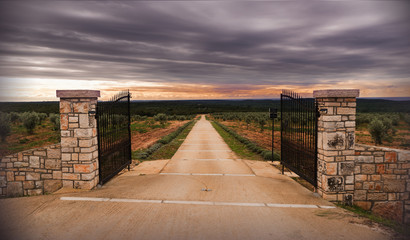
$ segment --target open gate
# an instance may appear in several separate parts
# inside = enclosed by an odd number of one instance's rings
[[[129,167],[131,163],[131,142],[130,119],[130,95],[129,91],[121,92],[112,97],[110,101],[97,102],[97,122],[99,165],[99,182],[101,185],[105,183],[127,166]]]
[[[316,103],[314,99],[306,99],[302,98],[296,93],[291,91],[283,90],[281,94],[281,160],[282,164],[316,187],[317,183],[317,122],[319,114]]]

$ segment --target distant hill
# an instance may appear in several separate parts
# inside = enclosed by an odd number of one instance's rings
[[[193,114],[200,114],[216,112],[259,112],[268,111],[269,108],[276,108],[280,111],[280,100],[275,99],[273,100],[193,100],[171,101],[131,101],[131,113],[135,114],[152,116],[158,113],[165,113],[170,115],[174,114],[178,115]],[[357,101],[357,112],[361,112],[365,113],[370,112],[405,112],[410,113],[410,100],[395,101],[383,99],[371,99],[359,98]],[[48,113],[59,113],[59,102],[0,102],[0,111],[5,112],[19,112],[32,111]]]

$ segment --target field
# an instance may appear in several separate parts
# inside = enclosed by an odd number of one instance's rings
[[[399,149],[410,150],[410,115],[406,113],[358,113],[357,116],[356,139],[356,143],[371,145],[375,145]],[[259,113],[252,112],[244,113],[218,113],[210,114],[210,118],[217,121],[231,128],[236,132],[241,135],[256,143],[263,148],[268,150],[271,149],[272,121],[268,118],[268,114],[263,112]],[[371,122],[376,119],[379,119],[385,123],[386,130],[387,134],[383,136],[382,143],[377,144],[372,137],[370,133],[370,128]],[[280,140],[280,114],[279,118],[275,120],[274,127],[274,148],[276,152],[280,152],[281,145]]]
[[[55,144],[60,142],[60,132],[53,129],[54,127],[53,123],[49,119],[45,119],[42,123],[38,125],[34,128],[33,133],[29,133],[24,127],[21,122],[16,122],[11,125],[11,135],[7,136],[5,140],[0,143],[0,157],[25,150]]]
[[[244,116],[236,119],[220,118],[217,120],[230,127],[238,133],[250,139],[265,149],[271,149],[271,123],[267,113],[268,108],[280,108],[280,100],[193,100],[191,101],[131,101],[132,123],[132,147],[133,151],[147,148],[161,138],[177,129],[197,114],[209,114],[214,117],[223,114],[235,114]],[[410,101],[395,101],[375,99],[358,99],[356,139],[357,143],[375,145],[368,128],[374,118],[386,119],[393,116],[391,127],[388,134],[383,137],[382,143],[377,145],[402,149],[410,149],[410,138],[409,121]],[[36,124],[31,134],[24,126],[21,120],[11,121],[9,134],[0,145],[0,157],[24,150],[53,144],[59,142],[59,131],[55,129],[56,122],[49,117],[58,112],[58,102],[2,103],[0,105],[0,112],[21,114],[25,112],[33,111],[47,115],[40,124]],[[163,124],[153,118],[159,113],[163,113],[168,116],[183,115],[188,117],[179,119],[172,118]],[[275,124],[275,150],[280,153],[280,119],[276,119]],[[245,115],[251,115],[255,117],[247,121]]]

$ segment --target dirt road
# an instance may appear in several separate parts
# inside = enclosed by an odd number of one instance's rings
[[[0,228],[2,239],[198,239],[373,239],[391,239],[390,235],[375,226],[370,227],[366,221],[332,205],[317,196],[264,162],[240,160],[228,147],[209,122],[202,118],[194,127],[178,151],[171,160],[145,162],[131,171],[115,178],[101,188],[91,191],[69,191],[63,190],[53,195],[0,200],[1,219]]]

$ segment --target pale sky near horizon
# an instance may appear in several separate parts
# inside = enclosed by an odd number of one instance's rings
[[[130,89],[134,100],[277,98],[282,89],[291,89],[306,95],[318,89],[355,88],[361,89],[361,97],[410,97],[410,3],[405,1],[147,1],[0,1],[0,101],[40,101],[57,100],[54,92],[58,89],[97,89],[102,91],[102,99],[106,99],[118,91]]]

